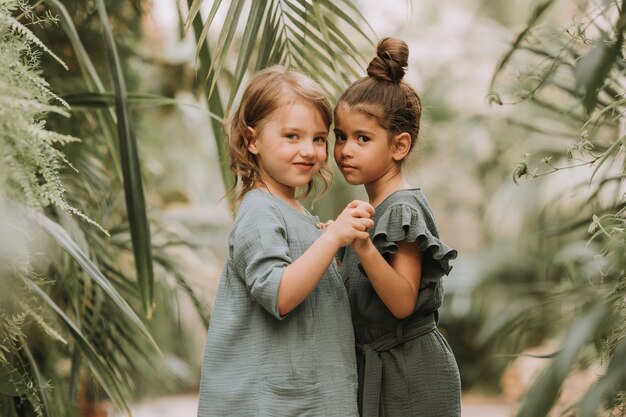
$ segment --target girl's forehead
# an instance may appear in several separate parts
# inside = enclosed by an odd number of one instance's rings
[[[278,124],[283,125],[293,121],[289,119],[301,119],[305,117],[307,122],[319,122],[323,124],[324,118],[321,111],[315,105],[315,104],[304,99],[298,98],[292,98],[294,99],[285,100],[279,104],[270,117],[274,119]]]
[[[350,106],[346,104],[340,104],[337,108],[337,110],[335,114],[337,121],[347,121],[355,118],[359,120],[359,122],[368,122],[380,125],[379,120],[380,115],[379,114],[380,110],[376,106],[370,105],[366,105]]]

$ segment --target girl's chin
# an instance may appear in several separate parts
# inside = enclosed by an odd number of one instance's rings
[[[344,178],[348,184],[353,185],[360,185],[365,184],[357,179],[356,179],[344,176]]]

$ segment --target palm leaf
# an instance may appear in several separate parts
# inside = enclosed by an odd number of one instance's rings
[[[234,37],[239,21],[238,21],[245,2],[245,0],[233,0],[228,9],[217,43],[218,46],[215,52],[215,57],[212,62],[213,66],[209,68],[209,72],[207,75],[207,81],[214,71],[217,75],[222,68],[228,51]],[[209,97],[214,88],[218,78],[216,76],[212,78],[209,89]],[[243,49],[246,50],[246,45],[243,45]]]
[[[530,389],[516,417],[534,417],[547,415],[558,397],[558,393],[564,380],[571,370],[581,350],[588,342],[596,332],[599,324],[605,319],[607,311],[606,305],[602,303],[583,313],[571,326],[561,345],[558,353],[547,368],[539,377]]]
[[[196,27],[196,20],[202,21],[200,15],[191,13],[189,14],[187,22],[192,21],[193,20],[194,31],[196,36],[196,54],[195,58],[196,62],[200,59],[200,55],[208,33],[208,31],[218,10],[221,5],[221,0],[215,0],[207,18],[203,25],[202,30],[198,31]],[[194,0],[190,7],[191,10],[200,7],[204,0]],[[185,28],[190,25],[186,22]],[[189,4],[192,0],[188,0]]]
[[[279,29],[278,27],[280,16],[276,7],[270,11],[270,14],[268,14],[264,25],[264,29],[259,40],[259,45],[255,67],[255,71],[277,63],[270,60],[273,51],[277,46],[277,40]]]
[[[371,29],[368,24],[363,24],[364,20],[358,9],[349,1],[341,1],[343,8],[331,1],[323,0],[291,0],[289,1],[270,1],[253,3],[248,13],[246,30],[238,50],[245,52],[240,56],[234,72],[236,80],[232,87],[235,92],[239,90],[241,80],[250,59],[247,55],[259,45],[256,68],[260,69],[267,63],[279,63],[291,66],[302,66],[304,57],[315,57],[314,61],[308,63],[306,70],[316,79],[328,77],[327,72],[343,78],[345,73],[355,74],[354,64],[347,61],[344,57],[350,57],[356,61],[356,67],[361,66],[356,49],[344,34],[345,29],[340,26],[345,25],[371,44],[372,29],[371,33],[363,28]],[[215,59],[211,63],[210,73],[219,73],[224,66],[227,53],[231,48],[235,32],[240,20],[244,18],[242,1],[232,1],[218,37]],[[198,8],[202,0],[196,0],[190,5],[191,14]],[[321,68],[313,63],[323,59],[329,63],[328,67]],[[265,27],[261,32],[257,26],[264,15]],[[197,56],[206,37],[200,35]],[[217,82],[217,78],[213,78],[211,85],[212,90]],[[203,33],[207,33],[209,24],[205,23]],[[332,24],[332,19],[338,19],[338,24]],[[316,38],[317,42],[309,42],[309,38]],[[336,81],[330,84],[333,88],[337,85]],[[213,18],[206,21],[212,22]]]
[[[97,91],[101,93],[105,92],[104,86],[90,57],[85,48],[69,13],[63,4],[58,0],[45,0],[60,16],[60,25],[64,30],[74,50],[85,83],[89,91]],[[103,133],[107,139],[106,143],[118,177],[122,179],[122,171],[117,144],[115,137],[115,129],[116,117],[113,109],[107,109],[106,111],[98,112],[97,115]]]
[[[205,112],[213,119],[222,122],[223,118],[206,110],[197,104],[184,102],[179,100],[155,94],[139,93],[128,93],[128,104],[134,107],[168,106],[168,105],[187,106]],[[103,108],[115,105],[115,93],[107,91],[104,92],[77,92],[64,94],[60,96],[69,103],[72,107]]]
[[[102,360],[97,351],[81,331],[67,315],[56,304],[48,295],[35,284],[29,280],[25,280],[26,284],[56,313],[72,336],[73,339],[87,359],[88,364],[105,391],[114,402],[119,407],[129,415],[131,414],[127,403],[126,396],[130,390],[122,388],[123,382],[120,380],[107,362]]]
[[[252,2],[251,9],[242,40],[242,44],[245,48],[240,51],[233,79],[233,85],[240,85],[247,69],[251,57],[255,49],[255,43],[252,41],[257,38],[264,16],[270,12],[263,8],[263,2],[258,1]],[[227,114],[237,93],[237,89],[232,89],[228,103],[226,107]]]
[[[103,0],[97,0],[98,11],[104,29],[110,67],[115,91],[115,106],[117,118],[119,144],[124,182],[125,197],[133,248],[138,285],[140,290],[144,313],[150,319],[154,305],[154,279],[150,240],[150,231],[146,207],[136,140],[129,109],[125,83],[116,47]]]
[[[509,50],[502,59],[501,59],[496,68],[490,82],[490,90],[494,89],[495,82],[497,77],[507,64],[513,55],[520,47],[522,43],[526,38],[535,24],[554,2],[554,0],[545,0],[535,8],[525,28],[517,37]]]
[[[606,373],[596,381],[592,387],[587,392],[580,402],[580,417],[593,417],[597,416],[597,409],[603,400],[612,398],[621,385],[622,389],[626,386],[626,367],[623,365],[626,364],[626,338],[622,338],[615,347],[614,352],[607,367]]]
[[[80,266],[89,276],[107,295],[110,299],[120,310],[125,318],[130,321],[144,338],[152,344],[153,348],[158,349],[149,332],[136,314],[123,298],[110,283],[108,279],[102,274],[98,268],[79,247],[62,227],[57,223],[42,215],[38,215],[35,219],[39,226],[51,236]]]
[[[234,180],[230,172],[229,167],[227,163],[228,159],[227,155],[228,149],[227,137],[223,128],[223,118],[225,113],[223,107],[220,93],[218,89],[210,90],[211,76],[209,76],[209,81],[205,83],[205,93],[207,100],[207,105],[210,112],[218,116],[220,120],[212,118],[211,123],[220,163],[220,169],[222,176],[222,180],[226,189],[230,189],[234,185]],[[209,70],[212,64],[212,56],[207,42],[204,47],[198,46],[197,51],[198,57],[200,64],[200,76],[203,78],[205,74],[209,74]],[[205,29],[208,30],[208,25],[204,26],[200,16],[198,14],[193,20],[193,29],[197,44],[202,45],[201,36]],[[193,7],[192,0],[188,0],[188,3]],[[216,1],[213,6],[220,2]]]

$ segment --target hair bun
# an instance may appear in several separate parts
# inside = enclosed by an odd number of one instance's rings
[[[370,63],[367,69],[368,76],[384,80],[399,83],[404,76],[408,65],[408,55],[409,53],[408,46],[403,40],[387,37],[380,40],[377,47],[377,55]]]

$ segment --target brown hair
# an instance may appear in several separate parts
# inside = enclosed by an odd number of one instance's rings
[[[382,127],[387,130],[390,138],[399,133],[406,132],[411,135],[411,150],[416,143],[419,131],[422,108],[421,101],[416,91],[407,83],[403,79],[408,63],[409,50],[407,44],[401,40],[387,37],[381,39],[377,46],[377,55],[370,63],[367,69],[368,76],[360,79],[351,84],[344,92],[339,99],[336,109],[343,104],[355,110],[375,118]]]
[[[273,114],[279,107],[293,100],[303,100],[313,105],[318,110],[328,130],[332,121],[332,107],[324,91],[320,85],[307,76],[300,72],[276,65],[258,72],[251,80],[244,91],[240,104],[230,119],[230,131],[228,143],[228,149],[230,160],[230,167],[235,179],[233,186],[229,192],[232,196],[231,210],[237,206],[245,194],[261,182],[257,157],[248,150],[249,142],[247,132],[248,127],[255,129],[261,127]],[[307,197],[315,188],[315,182],[316,178],[321,181],[324,187],[323,192],[328,188],[330,171],[324,165],[306,186],[306,191],[298,198]]]

